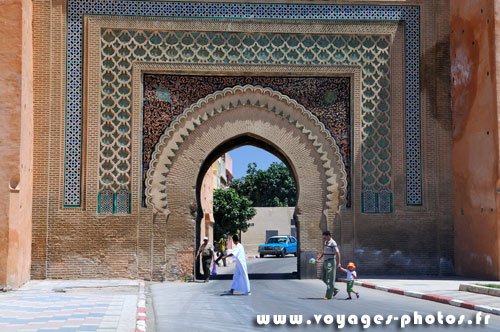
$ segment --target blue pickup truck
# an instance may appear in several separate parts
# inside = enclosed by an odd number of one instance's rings
[[[273,236],[268,239],[265,244],[261,244],[258,249],[260,257],[262,258],[266,255],[274,255],[278,257],[284,257],[288,254],[294,254],[294,256],[297,256],[297,239],[292,236]]]

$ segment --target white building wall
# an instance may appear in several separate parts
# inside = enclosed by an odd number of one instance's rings
[[[273,230],[278,231],[278,235],[292,235],[292,228],[295,228],[295,222],[292,226],[293,215],[295,207],[256,207],[257,215],[251,220],[249,222],[251,226],[249,228],[246,232],[242,234],[242,243],[245,247],[245,251],[250,255],[256,255],[258,251],[258,246],[266,242],[266,231]]]

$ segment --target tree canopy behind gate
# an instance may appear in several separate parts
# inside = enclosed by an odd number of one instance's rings
[[[253,203],[252,207],[280,207],[295,206],[296,202],[296,183],[291,173],[284,163],[278,162],[274,162],[265,170],[259,170],[256,163],[249,163],[247,171],[247,175],[239,179],[235,179],[231,184],[231,188],[235,190],[239,195],[248,197]]]
[[[227,189],[218,189],[214,190],[214,217],[215,221],[214,230],[215,239],[220,239],[224,233],[231,235],[238,234],[247,230],[249,226],[248,221],[256,215],[256,211],[252,206],[252,202],[247,197],[239,195],[234,189],[229,188]]]

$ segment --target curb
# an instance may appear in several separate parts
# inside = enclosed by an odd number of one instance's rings
[[[429,294],[420,292],[412,291],[407,291],[395,288],[390,288],[369,283],[359,281],[355,281],[355,285],[367,288],[374,289],[391,293],[406,296],[422,299],[455,306],[473,310],[480,311],[496,315],[500,315],[500,308],[496,308],[464,301],[434,294]],[[347,279],[341,279],[342,282],[347,282]]]
[[[140,280],[139,285],[139,293],[137,307],[136,332],[145,332],[146,330],[146,305],[145,286],[145,282]]]
[[[500,297],[500,288],[493,288],[475,284],[460,284],[459,286],[459,290],[461,291],[465,291],[479,294],[493,296]]]

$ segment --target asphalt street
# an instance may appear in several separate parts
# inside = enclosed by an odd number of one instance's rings
[[[345,315],[346,325],[342,330],[419,331],[443,331],[447,330],[476,331],[500,331],[500,316],[490,315],[489,324],[477,326],[468,322],[475,323],[477,312],[444,304],[359,287],[360,299],[346,300],[345,284],[340,282],[337,286],[342,290],[333,300],[323,300],[326,287],[320,280],[274,279],[251,279],[252,295],[225,295],[223,291],[230,288],[231,280],[213,280],[208,283],[192,282],[188,283],[174,282],[156,283],[151,285],[156,331],[178,331],[183,328],[192,331],[321,331],[339,330],[337,323],[338,315]],[[292,271],[296,266],[296,259],[291,257],[287,258],[256,259],[249,261],[248,267],[250,274],[283,273]],[[288,323],[291,315],[302,315],[302,325],[258,325],[256,315],[268,315],[272,324],[274,315],[286,315]],[[438,321],[438,312],[442,312],[444,322],[447,315],[454,315],[457,320],[464,319],[463,325],[425,325],[426,316],[431,315]],[[402,330],[400,326],[404,315],[413,318],[415,311],[422,316],[423,325],[408,325]],[[363,314],[371,317],[370,327],[364,330],[360,319]],[[346,322],[349,315],[356,315],[360,324],[353,326]],[[382,324],[375,327],[373,319],[377,315],[383,315]],[[225,269],[219,269],[220,273],[231,272],[232,266]],[[484,323],[485,313],[480,313]],[[392,320],[386,325],[390,315]],[[333,324],[328,320],[333,318]]]
[[[248,259],[247,262],[248,272],[252,278],[262,275],[264,277],[273,278],[275,274],[282,278],[291,278],[293,274],[297,272],[297,258],[292,255],[288,255],[283,258],[279,258],[272,256],[265,256],[264,258]],[[217,271],[218,275],[228,275],[231,279],[234,269],[234,265],[231,265],[225,268],[223,267],[217,267]],[[289,273],[289,277],[285,275]]]

